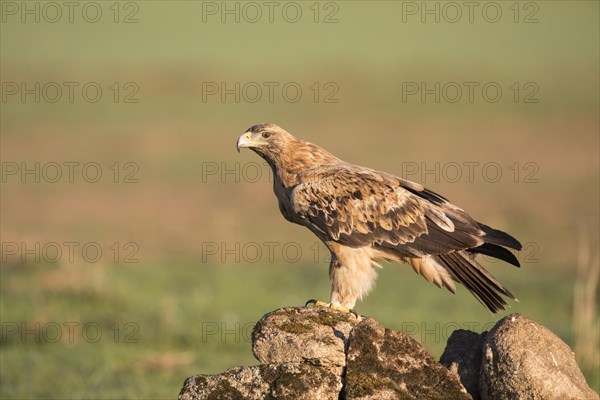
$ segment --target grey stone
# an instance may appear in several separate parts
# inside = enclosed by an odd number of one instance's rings
[[[440,363],[448,368],[454,374],[458,376],[462,384],[474,400],[480,400],[479,380],[481,368],[483,345],[487,332],[480,334],[471,331],[459,329],[453,332],[449,338],[445,349],[440,359]]]
[[[342,386],[340,377],[326,368],[311,365],[307,363],[286,363],[282,364],[267,364],[263,365],[232,368],[219,375],[198,375],[187,378],[179,396],[179,400],[228,400],[251,399],[278,399],[287,400],[304,399],[308,400],[319,399],[337,399]]]
[[[232,368],[219,375],[196,375],[187,379],[179,396],[179,400],[222,399],[458,399],[598,399],[598,395],[588,387],[569,347],[553,333],[539,324],[516,313],[499,321],[489,333],[481,334],[460,330],[453,333],[440,360],[447,367],[435,361],[427,351],[411,337],[401,332],[387,329],[370,317],[360,321],[354,316],[325,308],[287,307],[266,314],[256,325],[252,335],[254,355],[262,365]]]
[[[302,362],[306,361],[319,365],[329,365],[341,367],[345,365],[345,350],[350,331],[359,321],[354,315],[333,311],[323,307],[308,308],[286,307],[267,314],[256,324],[252,334],[253,352],[258,361],[264,363]]]
[[[347,356],[346,379],[344,390],[344,395],[347,400],[363,399],[471,399],[456,377],[440,364],[415,340],[402,332],[386,329],[374,319],[369,318],[364,320],[351,331]]]
[[[598,394],[589,388],[582,373],[576,363],[573,352],[559,337],[540,324],[520,314],[512,314],[500,320],[488,334],[483,345],[483,359],[480,380],[481,399],[485,400],[506,399],[556,400],[577,399],[599,399]]]

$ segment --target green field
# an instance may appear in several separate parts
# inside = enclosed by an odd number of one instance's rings
[[[1,233],[0,300],[0,399],[152,399],[175,398],[185,378],[196,373],[217,373],[233,366],[254,363],[248,335],[254,322],[270,310],[328,296],[327,253],[307,230],[285,222],[277,209],[267,168],[255,154],[235,151],[235,139],[254,123],[272,121],[346,160],[416,180],[447,197],[482,222],[511,233],[524,243],[520,270],[499,262],[483,262],[519,299],[508,312],[521,312],[550,328],[573,348],[591,387],[600,391],[598,356],[597,277],[583,274],[591,293],[586,300],[573,301],[578,268],[598,269],[599,228],[600,44],[598,1],[479,2],[470,22],[467,8],[458,18],[453,3],[427,2],[435,14],[423,14],[422,2],[367,1],[278,3],[271,21],[263,2],[138,1],[77,3],[71,20],[66,6],[53,2],[1,2],[0,32]],[[388,265],[382,270],[375,291],[356,307],[358,312],[410,333],[439,358],[448,334],[455,328],[487,329],[506,313],[491,315],[462,288],[454,295],[433,287],[405,266]],[[578,331],[573,321],[591,314],[593,318]]]
[[[123,398],[172,398],[180,388],[185,377],[198,373],[217,373],[235,365],[256,364],[251,352],[250,333],[255,322],[267,311],[286,305],[301,305],[310,297],[326,298],[327,293],[326,266],[256,266],[202,267],[191,265],[148,264],[143,266],[92,266],[81,272],[55,266],[14,266],[3,271],[3,321],[26,321],[28,331],[19,325],[16,333],[3,335],[2,341],[2,376],[3,398],[49,398]],[[376,291],[358,308],[362,314],[375,317],[387,326],[409,332],[438,358],[441,354],[448,336],[455,329],[488,330],[498,318],[482,308],[466,291],[460,290],[455,296],[431,286],[408,269],[391,266],[383,270]],[[498,274],[520,299],[520,303],[513,303],[511,311],[523,313],[545,325],[569,342],[573,340],[569,324],[572,305],[569,300],[571,289],[571,277],[563,273],[544,276],[539,265],[520,271],[502,271]],[[57,276],[76,273],[79,279],[64,279]]]

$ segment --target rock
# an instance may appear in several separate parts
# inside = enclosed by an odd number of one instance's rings
[[[480,400],[479,380],[482,360],[482,351],[483,345],[487,332],[480,334],[466,330],[460,329],[453,332],[449,338],[445,349],[440,359],[440,363],[448,368],[450,371],[458,376],[462,384],[474,400]]]
[[[317,365],[329,365],[341,367],[345,366],[345,351],[349,334],[352,328],[358,323],[358,319],[353,315],[332,311],[324,307],[306,308],[286,307],[267,314],[256,324],[252,334],[253,352],[258,361],[262,363],[307,362]]]
[[[520,314],[512,314],[500,320],[488,334],[483,345],[483,360],[480,378],[481,398],[485,400],[492,399],[561,399],[599,399],[598,395],[590,389],[577,365],[571,349],[559,338],[545,327]]]
[[[537,323],[521,315],[514,314],[499,321],[489,333],[481,334],[460,330],[452,334],[439,363],[413,338],[401,332],[387,329],[373,319],[367,318],[359,322],[355,316],[324,308],[288,307],[267,314],[257,323],[252,333],[253,353],[262,365],[232,368],[219,375],[195,375],[186,380],[179,396],[179,400],[230,399],[470,399],[598,399],[598,395],[588,387],[569,347],[550,331]]]
[[[312,365],[307,363],[284,363],[232,368],[219,375],[198,375],[187,378],[179,396],[179,400],[228,400],[251,399],[280,399],[284,400],[305,399],[309,400],[318,399],[337,399],[341,388],[340,377],[332,373],[329,369]]]
[[[369,318],[364,320],[353,329],[350,335],[347,354],[346,383],[344,389],[344,398],[349,399],[471,399],[460,383],[457,377],[453,376],[445,367],[435,361],[431,355],[413,338],[401,332],[387,329],[373,319]]]

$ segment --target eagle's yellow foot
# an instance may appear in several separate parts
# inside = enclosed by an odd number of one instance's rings
[[[314,299],[309,299],[305,304],[305,306],[309,306],[311,304],[315,307],[327,307],[333,310],[335,310],[343,313],[352,314],[358,319],[361,320],[362,318],[354,309],[350,309],[346,307],[325,302]]]

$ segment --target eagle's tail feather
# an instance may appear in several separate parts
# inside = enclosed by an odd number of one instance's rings
[[[454,278],[463,285],[481,302],[491,311],[495,313],[501,310],[504,310],[507,305],[501,294],[515,300],[514,295],[490,274],[476,261],[463,252],[456,252],[452,253],[437,255],[436,258],[439,259],[441,264],[445,266]]]

